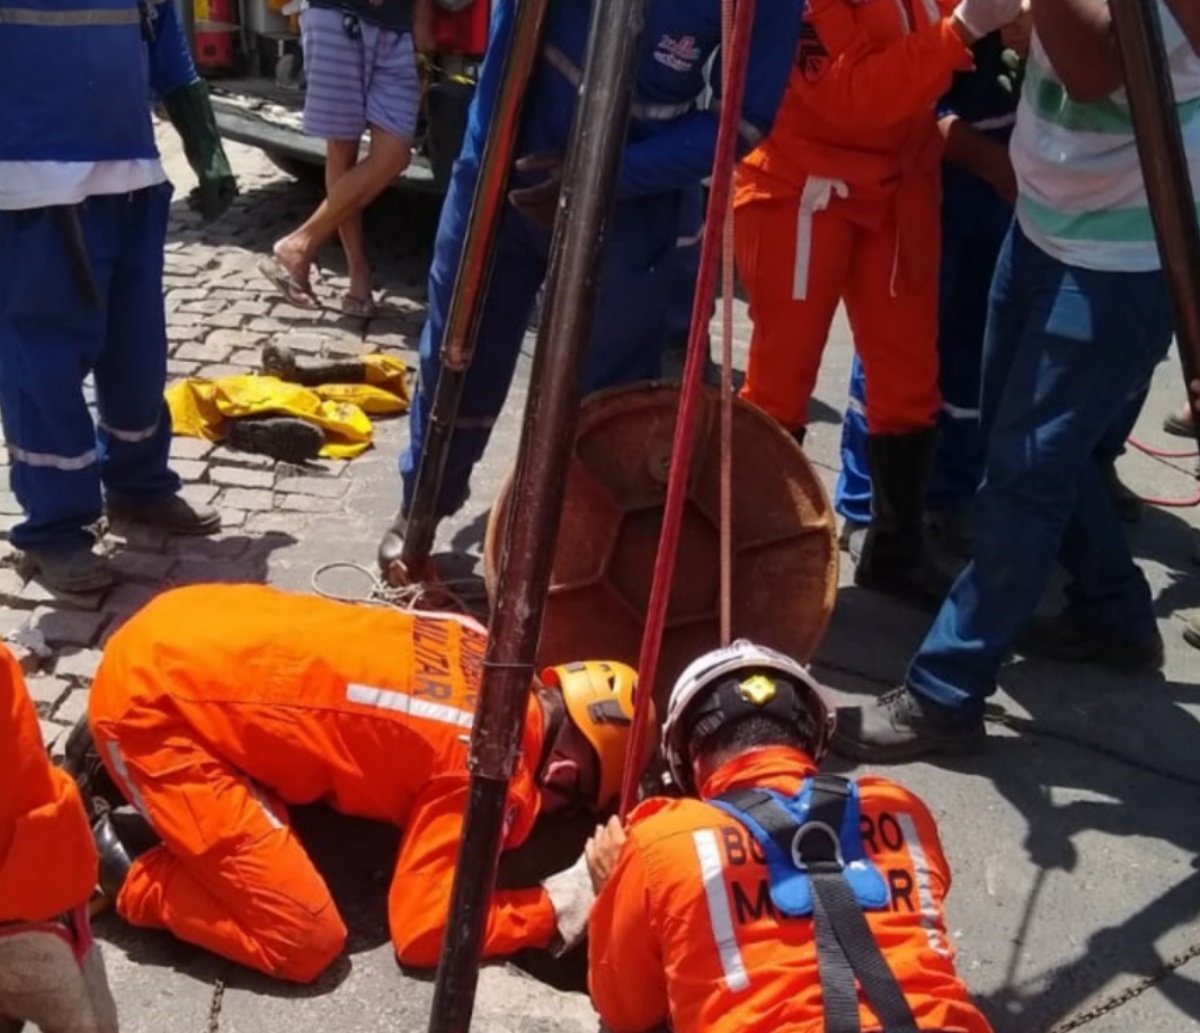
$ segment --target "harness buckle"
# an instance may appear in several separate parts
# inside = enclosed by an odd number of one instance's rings
[[[805,823],[795,830],[790,847],[791,861],[797,870],[806,873],[841,873],[845,868],[839,833],[826,822],[814,820]],[[812,841],[815,833],[818,842]]]

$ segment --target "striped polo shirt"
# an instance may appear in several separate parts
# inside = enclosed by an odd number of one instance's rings
[[[1101,101],[1083,103],[1071,100],[1034,34],[1010,152],[1018,183],[1017,217],[1023,231],[1039,248],[1068,265],[1104,271],[1140,272],[1158,269],[1160,264],[1126,96],[1122,88]],[[1200,186],[1200,61],[1162,0],[1157,2],[1194,191]]]

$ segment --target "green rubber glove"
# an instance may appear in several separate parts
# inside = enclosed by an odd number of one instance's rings
[[[227,210],[238,193],[238,187],[219,134],[206,83],[199,79],[164,98],[164,105],[172,124],[181,138],[188,161],[199,180],[199,185],[189,194],[188,203],[193,210],[200,212],[205,221],[211,221]]]

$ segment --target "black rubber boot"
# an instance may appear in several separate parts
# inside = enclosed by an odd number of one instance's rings
[[[859,586],[880,592],[929,610],[939,607],[952,583],[950,575],[934,566],[928,554],[925,537],[924,511],[926,491],[935,451],[936,431],[932,429],[901,435],[870,435],[866,441],[872,493],[871,504],[872,519],[863,541],[861,554],[855,569],[855,581]]]
[[[92,822],[92,833],[99,859],[99,886],[102,894],[106,897],[114,898],[118,895],[126,880],[133,861],[112,823],[107,808],[101,808]]]
[[[87,716],[85,715],[76,722],[66,740],[62,767],[76,783],[84,800],[89,802],[94,798],[99,798],[114,806],[118,806],[124,802],[123,796],[112,781],[105,768],[97,750],[89,728]]]
[[[285,344],[272,343],[264,346],[261,359],[263,372],[284,381],[310,387],[328,384],[359,384],[367,382],[367,366],[361,359],[353,357],[323,358],[296,355]]]
[[[232,449],[264,455],[279,461],[300,464],[317,457],[325,442],[325,435],[320,427],[296,417],[243,417],[230,420],[226,429],[226,442]]]

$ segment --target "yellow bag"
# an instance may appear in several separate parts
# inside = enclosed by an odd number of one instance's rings
[[[374,385],[327,385],[313,389],[285,382],[271,376],[241,375],[210,380],[194,378],[175,384],[165,392],[175,434],[219,442],[224,436],[225,423],[232,418],[279,415],[298,417],[324,429],[327,441],[319,454],[328,458],[351,458],[364,452],[373,440],[373,429],[367,413],[386,414],[405,412],[408,407],[408,391],[403,375],[405,364],[388,356],[367,356],[366,360],[387,360],[368,363],[369,371],[377,367],[388,389]]]

